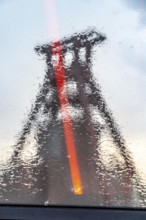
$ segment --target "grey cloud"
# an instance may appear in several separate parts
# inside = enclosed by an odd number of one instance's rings
[[[130,8],[138,11],[139,15],[140,22],[145,24],[146,22],[146,1],[144,0],[139,1],[141,0],[122,0],[122,2],[128,6]]]

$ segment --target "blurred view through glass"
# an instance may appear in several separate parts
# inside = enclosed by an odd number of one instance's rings
[[[35,1],[1,0],[0,5],[1,48],[0,53],[0,157],[0,204],[7,204],[65,205],[86,206],[127,207],[146,207],[146,164],[145,160],[146,150],[146,138],[145,134],[146,128],[146,79],[144,54],[146,50],[146,2],[142,0],[97,0],[76,0],[72,1],[62,0],[39,0]]]

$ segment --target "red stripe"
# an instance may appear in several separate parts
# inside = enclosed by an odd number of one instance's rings
[[[66,117],[62,116],[62,120],[64,129],[64,133],[66,144],[68,155],[70,167],[72,182],[73,186],[73,190],[75,194],[83,194],[82,187],[81,179],[80,174],[75,145],[73,132],[72,125],[72,124],[68,110],[66,110],[65,115],[65,116]],[[52,49],[52,54],[58,56],[58,62],[56,66],[54,68],[55,72],[56,82],[58,92],[60,107],[62,114],[65,106],[68,106],[69,102],[68,103],[67,91],[65,85],[65,71],[63,63],[63,54],[61,48],[61,43],[59,42],[57,42],[53,44]]]

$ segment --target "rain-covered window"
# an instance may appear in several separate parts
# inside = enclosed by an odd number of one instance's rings
[[[0,38],[0,165],[0,204],[64,205],[107,207],[146,207],[146,134],[146,67],[145,62],[146,40],[146,0],[89,0],[76,0],[72,1],[62,0],[26,0],[22,1],[16,0],[0,0],[0,27],[1,31]]]

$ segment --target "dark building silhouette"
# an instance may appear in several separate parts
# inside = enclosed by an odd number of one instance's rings
[[[98,205],[128,205],[131,201],[133,190],[131,181],[132,181],[133,170],[130,157],[123,138],[121,135],[112,113],[109,109],[102,95],[100,87],[94,78],[91,69],[92,64],[91,60],[92,50],[95,45],[99,45],[107,38],[103,35],[91,30],[80,34],[76,34],[69,38],[65,38],[60,41],[36,47],[35,50],[38,54],[45,56],[47,67],[43,83],[30,112],[26,123],[14,148],[14,153],[10,162],[12,169],[5,174],[5,180],[11,176],[12,181],[8,180],[7,189],[2,193],[4,200],[8,197],[10,201],[15,200],[16,202],[41,204],[46,202],[51,204]],[[110,137],[110,140],[118,151],[123,161],[123,167],[117,164],[112,171],[106,169],[100,155],[100,145],[104,135]],[[37,155],[30,165],[26,164],[22,162],[21,155],[25,145],[31,137],[36,140],[37,150]],[[95,109],[98,116],[96,121],[93,117],[93,110]]]

